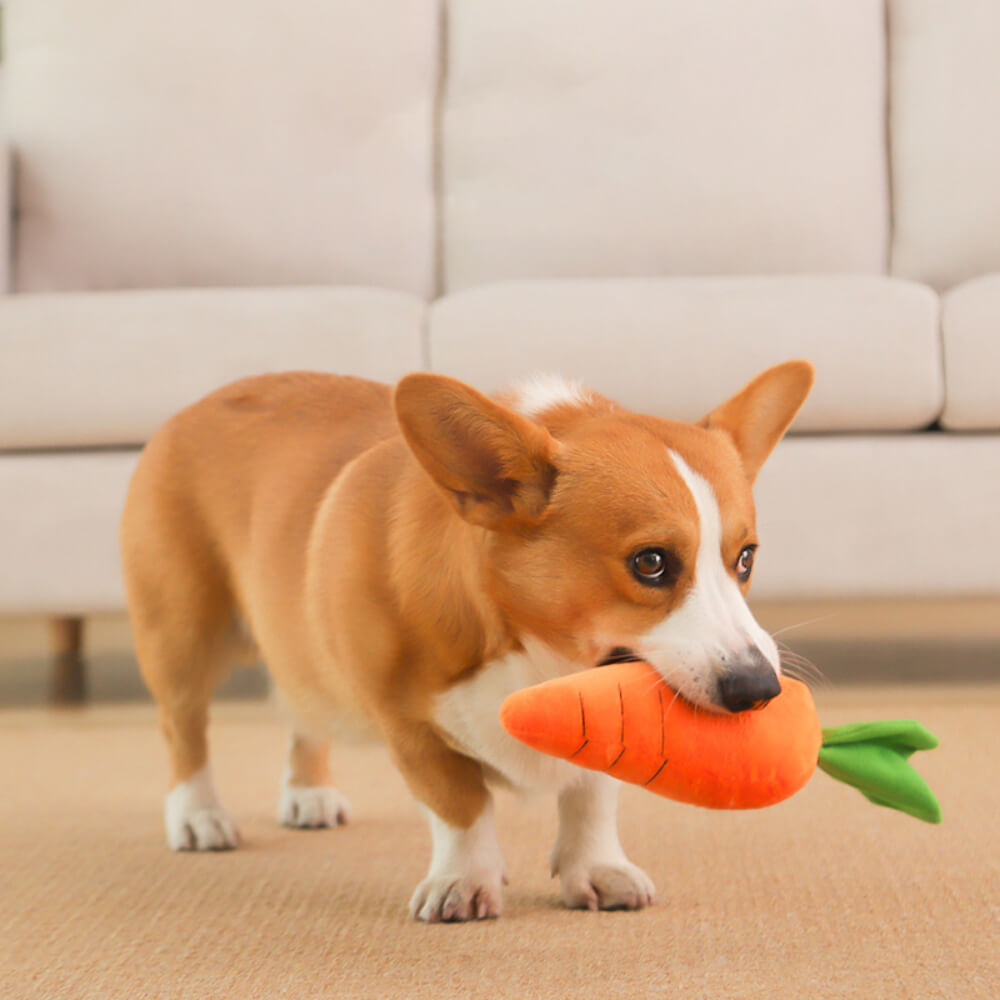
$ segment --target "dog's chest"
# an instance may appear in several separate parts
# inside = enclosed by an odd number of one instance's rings
[[[470,679],[454,686],[438,697],[435,708],[435,721],[463,752],[489,766],[516,788],[531,791],[556,791],[580,778],[580,769],[564,761],[539,753],[516,740],[504,730],[499,720],[500,705],[508,695],[520,689],[578,669],[550,653],[544,646],[532,645],[523,652],[512,653],[486,664]]]

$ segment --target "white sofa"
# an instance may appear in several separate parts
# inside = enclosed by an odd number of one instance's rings
[[[247,373],[308,366],[388,380],[420,367],[452,373],[488,389],[538,368],[578,376],[641,410],[694,418],[766,364],[796,355],[818,364],[816,392],[758,484],[762,547],[756,595],[803,598],[1000,594],[1000,24],[1000,5],[973,0],[781,0],[348,0],[287,4],[272,0],[105,0],[6,0],[4,31],[4,123],[12,161],[8,295],[0,300],[0,612],[72,616],[123,608],[115,523],[138,448],[162,419],[216,385]]]

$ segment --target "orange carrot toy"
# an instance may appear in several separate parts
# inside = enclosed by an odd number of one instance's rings
[[[919,724],[907,720],[848,725],[822,731],[808,687],[797,680],[782,677],[782,693],[761,710],[726,716],[697,709],[671,691],[647,663],[631,662],[591,669],[518,691],[506,699],[501,709],[500,720],[509,733],[535,749],[611,775],[676,800],[713,808],[756,808],[778,803],[803,787],[818,765],[829,774],[860,789],[872,801],[897,808],[930,822],[940,822],[940,809],[931,791],[906,761],[916,749],[932,749],[938,741]]]

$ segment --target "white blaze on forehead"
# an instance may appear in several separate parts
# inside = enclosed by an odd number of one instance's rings
[[[680,476],[692,496],[699,518],[700,535],[694,571],[694,584],[681,605],[644,637],[641,648],[669,681],[691,699],[705,703],[710,702],[715,683],[714,678],[734,664],[754,646],[758,647],[777,672],[780,668],[777,648],[773,640],[755,621],[736,581],[724,564],[722,550],[722,521],[716,495],[709,482],[693,470],[675,450],[668,449]]]
[[[669,450],[675,465],[694,500],[699,519],[700,537],[695,569],[695,584],[688,601],[698,606],[701,612],[716,622],[719,629],[734,647],[740,643],[739,612],[747,607],[738,587],[727,571],[722,559],[722,531],[721,516],[714,491],[706,479],[695,472],[677,452]]]
[[[535,417],[549,409],[561,405],[580,405],[590,402],[592,398],[591,394],[580,382],[549,374],[537,374],[516,384],[514,390],[517,401],[516,410],[524,416]]]

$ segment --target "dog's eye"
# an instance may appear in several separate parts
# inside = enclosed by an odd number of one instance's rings
[[[641,584],[652,586],[666,586],[675,580],[679,571],[679,561],[675,555],[667,550],[660,548],[647,548],[636,552],[629,560],[632,573]]]
[[[737,578],[742,582],[746,582],[749,578],[751,574],[754,560],[754,554],[757,546],[753,545],[748,545],[741,550],[736,567]]]

